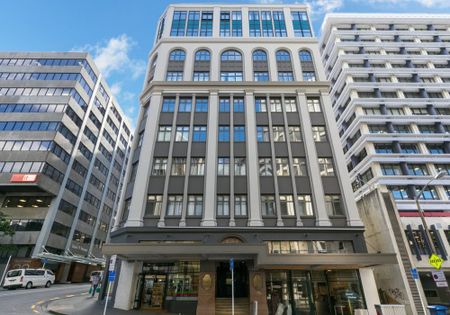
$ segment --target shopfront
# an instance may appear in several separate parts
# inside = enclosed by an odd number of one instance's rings
[[[266,287],[269,315],[287,314],[300,315],[326,315],[330,314],[343,315],[350,315],[354,314],[356,309],[365,309],[365,303],[357,270],[333,270],[315,271],[293,270],[271,271],[266,271]]]

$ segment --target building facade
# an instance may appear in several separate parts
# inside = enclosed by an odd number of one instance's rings
[[[379,302],[370,266],[394,262],[392,254],[367,254],[363,236],[364,228],[357,211],[332,110],[318,45],[310,25],[306,6],[258,5],[172,5],[161,16],[154,47],[149,56],[148,73],[141,99],[141,108],[118,216],[110,243],[103,246],[106,255],[117,254],[120,260],[114,296],[116,309],[164,309],[170,312],[188,314],[231,314],[231,283],[230,259],[234,259],[236,307],[242,315],[257,307],[259,314],[282,314],[283,309],[292,314],[354,314],[355,309],[368,308],[375,315],[374,304]]]
[[[86,281],[89,271],[104,263],[101,248],[107,237],[120,194],[132,137],[129,123],[111,94],[110,90],[90,57],[84,53],[0,53],[0,211],[10,219],[15,235],[1,238],[2,245],[13,244],[13,248],[2,250],[1,257],[5,263],[11,254],[10,268],[25,267],[40,267],[43,259],[47,267],[57,272],[57,281]]]
[[[448,15],[344,14],[329,14],[322,25],[321,52],[328,78],[333,83],[330,94],[348,169],[360,211],[370,233],[367,240],[374,244],[374,250],[395,249],[399,254],[400,273],[376,272],[377,284],[386,299],[411,305],[413,314],[424,313],[422,304],[449,303],[450,291],[445,287],[437,287],[430,274],[435,269],[427,262],[432,250],[414,200],[424,185],[429,184],[420,197],[420,206],[424,211],[437,252],[445,261],[442,268],[448,281],[450,277],[450,263],[447,258],[450,251],[450,177],[445,177],[428,182],[443,171],[449,175],[450,157],[450,136],[448,132],[450,121],[450,70],[450,25]],[[417,286],[412,277],[410,268],[418,267],[421,285]],[[401,286],[402,294],[396,294],[394,289]],[[386,198],[386,194],[392,196],[393,204]],[[394,231],[387,231],[386,226],[391,226]]]

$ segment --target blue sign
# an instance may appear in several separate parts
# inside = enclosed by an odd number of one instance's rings
[[[229,262],[230,266],[230,271],[234,270],[234,260],[232,257]]]
[[[413,279],[417,280],[418,278],[419,280],[419,275],[417,269],[415,268],[411,268],[411,272]]]
[[[42,261],[43,264],[47,264],[48,263],[48,259],[47,258],[43,258]]]
[[[108,277],[108,281],[111,282],[115,281],[116,272],[114,271],[109,271]]]

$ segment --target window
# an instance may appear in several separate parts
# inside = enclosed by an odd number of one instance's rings
[[[207,50],[202,49],[202,50],[197,51],[195,55],[195,61],[210,61],[210,52]]]
[[[218,160],[217,171],[217,175],[220,176],[227,176],[229,175],[230,165],[230,159],[227,157],[219,157]]]
[[[302,69],[303,76],[303,80],[306,81],[316,81],[316,77],[314,69],[313,59],[311,53],[306,50],[302,50],[299,52],[299,56]]]
[[[205,126],[194,126],[193,133],[193,142],[206,142],[207,131],[207,127]]]
[[[231,198],[227,195],[218,195],[217,198],[217,215],[220,216],[229,216],[229,198]]]
[[[305,81],[316,81],[316,77],[315,72],[311,71],[302,71],[303,79]]]
[[[427,147],[430,154],[443,154],[446,152],[441,144],[427,144]],[[402,147],[403,149],[403,144]]]
[[[191,167],[190,171],[191,175],[199,176],[203,176],[204,175],[205,165],[205,158],[201,157],[197,157],[195,158],[191,158]]]
[[[221,142],[229,142],[230,140],[230,127],[228,126],[219,126],[219,132],[218,137],[219,137],[218,141]]]
[[[261,81],[269,81],[269,73],[264,71],[255,71],[254,74],[254,81],[260,82]]]
[[[408,174],[411,175],[422,176],[429,175],[427,168],[425,164],[408,164]]]
[[[284,103],[284,107],[286,112],[297,112],[297,107],[295,98],[285,98]]]
[[[391,192],[395,200],[404,200],[409,199],[409,197],[406,188],[401,186],[389,186],[388,188]]]
[[[433,186],[427,186],[423,191],[420,197],[421,200],[439,200],[439,198],[435,189]],[[416,195],[419,194],[421,188],[416,188]]]
[[[332,176],[336,175],[334,173],[333,163],[331,158],[318,158],[319,167],[321,176]]]
[[[234,203],[235,209],[235,216],[246,216],[247,214],[247,196],[245,195],[235,195],[235,199]]]
[[[283,126],[273,126],[273,141],[276,142],[285,142],[286,140],[286,138],[284,128]]]
[[[245,158],[239,157],[241,158],[235,158],[234,161],[234,167],[235,165],[234,171],[234,175],[237,176],[245,176],[246,174],[246,158],[244,157]]]
[[[293,127],[289,126],[291,127],[288,127],[288,136],[290,141],[293,142],[300,142],[302,141],[300,127],[297,126]]]
[[[170,61],[184,61],[185,59],[185,52],[183,50],[177,49],[175,50],[174,50],[170,53],[169,58]]]
[[[325,142],[327,141],[326,132],[325,126],[313,126],[312,129],[313,134],[313,138],[315,142]]]
[[[200,12],[198,11],[189,11],[188,18],[187,28],[186,32],[186,36],[198,36],[199,21],[200,17]]]
[[[275,197],[272,195],[261,195],[261,211],[263,216],[274,216],[276,212]]]
[[[316,98],[309,98],[306,100],[306,104],[308,107],[308,111],[311,113],[319,113],[323,110],[320,109],[320,99]]]
[[[329,216],[337,216],[344,215],[341,201],[341,197],[338,195],[325,195],[325,205],[327,212]]]
[[[244,99],[242,98],[234,98],[233,101],[233,111],[236,112],[243,112],[245,111],[244,104]]]
[[[204,97],[197,97],[195,101],[195,112],[208,112],[208,98]]]
[[[187,13],[187,11],[174,11],[173,18],[170,35],[173,36],[184,36],[185,32],[185,28]]]
[[[306,162],[305,158],[293,158],[293,172],[295,176],[307,176]]]
[[[245,142],[245,126],[234,126],[234,142]]]
[[[272,22],[271,11],[261,11],[261,22],[262,36],[265,37],[273,37],[273,26]]]
[[[191,112],[192,108],[192,100],[193,99],[184,97],[179,99],[179,104],[178,111],[181,112]]]
[[[449,176],[450,174],[450,164],[435,164],[435,166],[438,172],[445,171],[446,171]]]
[[[261,176],[272,176],[273,174],[272,163],[272,159],[270,158],[260,158],[259,161],[259,172]]]
[[[271,112],[282,112],[282,106],[281,99],[277,98],[271,98],[270,101],[270,108]]]
[[[411,133],[411,130],[409,126],[407,125],[393,125],[396,133],[403,133],[401,134],[407,133]]]
[[[256,112],[267,112],[267,102],[265,98],[256,98],[255,101],[255,108]]]
[[[201,216],[203,212],[203,196],[199,195],[189,195],[188,198],[188,204],[187,215],[190,216]]]
[[[221,81],[243,81],[243,76],[242,72],[230,72],[222,71],[221,74]]]
[[[162,204],[163,196],[161,195],[148,195],[147,198],[146,206],[145,215],[152,216],[160,216],[162,208]]]
[[[209,76],[209,72],[207,71],[195,71],[193,74],[193,81],[208,81],[210,80]]]
[[[208,37],[212,36],[213,12],[211,11],[204,11],[206,12],[202,12],[201,25],[200,32],[200,36],[203,36]]]
[[[159,176],[163,176],[166,174],[167,166],[167,158],[154,158],[152,173],[152,175]]]
[[[281,81],[294,81],[293,74],[292,72],[288,71],[279,71],[278,74],[278,80]]]
[[[219,112],[230,112],[230,99],[228,98],[220,98],[219,101]]]
[[[419,151],[418,147],[414,144],[407,144],[403,143],[402,145],[401,143],[401,153],[414,154],[418,154],[419,152]]]
[[[387,176],[398,175],[402,175],[402,171],[401,170],[400,165],[396,164],[381,164],[381,167],[383,175],[389,175]]]
[[[267,55],[265,51],[261,50],[255,50],[252,55],[253,61],[267,61]]]
[[[249,32],[251,37],[260,37],[261,35],[260,18],[259,11],[249,11]]]
[[[369,132],[375,134],[387,133],[387,129],[386,125],[369,125],[368,128],[369,128]]]
[[[178,142],[188,142],[189,138],[189,126],[177,126],[176,128],[175,141]]]
[[[301,216],[313,216],[314,214],[312,205],[311,196],[309,195],[298,195],[298,200],[299,212]]]
[[[295,215],[295,211],[293,197],[292,195],[281,195],[279,196],[280,200],[280,207],[281,215],[288,216],[293,216]]]
[[[257,141],[260,142],[268,142],[270,141],[269,128],[268,126],[257,126]]]
[[[312,62],[313,60],[310,52],[305,50],[301,50],[299,53],[299,57],[301,62]]]
[[[167,72],[166,80],[169,81],[182,81],[183,77],[183,72],[181,71],[171,71]]]
[[[182,210],[182,206],[183,196],[181,195],[170,195],[168,196],[167,207],[167,215],[170,216],[181,216]]]
[[[221,56],[221,61],[240,61],[242,60],[242,56],[241,53],[235,50],[228,50],[224,52],[223,52]]]
[[[276,158],[275,160],[276,168],[276,172],[278,176],[287,176],[290,174],[289,169],[289,165],[288,158]]]
[[[294,35],[297,37],[310,37],[312,36],[312,32],[310,26],[308,17],[306,12],[302,11],[291,11],[293,27],[294,29]]]
[[[276,61],[289,61],[291,60],[289,52],[285,50],[278,50],[276,53]]]
[[[242,19],[241,12],[239,11],[222,11],[220,14],[220,37],[238,36],[242,36]]]
[[[274,11],[272,12],[273,16],[273,20],[275,35],[277,37],[286,37],[287,35],[286,27],[285,22],[284,15],[283,11]]]
[[[178,157],[177,158],[173,158],[172,161],[171,175],[176,176],[184,176],[186,172],[186,158],[182,158]]]
[[[436,125],[419,125],[418,128],[419,126],[420,133],[424,134],[428,134],[439,133],[435,126]]]

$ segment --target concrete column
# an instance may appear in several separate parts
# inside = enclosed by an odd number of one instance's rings
[[[201,222],[201,226],[216,226],[215,212],[216,208],[217,163],[218,132],[219,99],[217,91],[211,91],[209,99],[208,118],[208,132],[206,154],[206,166],[205,189],[204,199],[205,197],[203,218]]]
[[[380,304],[380,301],[376,284],[375,279],[372,268],[360,268],[359,270],[361,283],[365,298],[369,315],[377,315],[374,305],[376,304]]]
[[[213,38],[219,38],[220,24],[220,7],[217,6],[213,8]]]
[[[234,97],[235,96],[231,95],[230,100],[230,148],[229,163],[230,161],[229,168],[229,177],[230,181],[229,182],[230,192],[229,196],[230,200],[229,207],[229,226],[235,226],[235,197],[234,190],[235,169],[234,144],[235,146],[234,137]]]
[[[264,270],[250,270],[249,273],[250,298],[249,300],[251,307],[256,301],[258,304],[258,311],[257,315],[268,315],[268,308],[266,294],[266,279]]]
[[[244,38],[248,38],[249,36],[249,29],[248,12],[248,7],[242,7],[241,11],[242,13],[242,37]]]
[[[363,226],[355,201],[350,178],[347,169],[345,157],[341,144],[338,129],[333,115],[331,101],[328,92],[321,92],[321,99],[324,117],[327,127],[331,148],[333,152],[336,175],[340,185],[342,199],[343,199],[346,211],[347,223],[350,226]]]
[[[306,105],[307,101],[305,93],[301,92],[297,93],[299,108],[300,112],[299,112],[301,124],[301,128],[307,159],[308,173],[312,192],[312,196],[317,226],[332,226],[327,213],[325,205],[324,191],[318,163],[318,160],[315,143],[313,137],[309,112]],[[336,130],[335,135],[339,138],[339,134]],[[329,105],[329,110],[332,110],[331,104],[326,104]],[[345,161],[344,156],[341,161]],[[326,107],[324,103],[322,107]]]
[[[142,268],[142,262],[136,262],[122,261],[117,285],[115,299],[114,308],[125,310],[130,310],[132,307],[132,302],[134,298],[138,276],[137,278],[139,272]]]
[[[260,207],[260,188],[259,179],[257,138],[256,131],[256,117],[253,92],[247,91],[245,97],[245,109],[247,152],[248,192],[248,217],[249,215],[248,224],[250,226],[262,226],[264,225],[261,214]]]
[[[143,226],[143,217],[145,210],[147,195],[149,176],[152,165],[152,158],[150,157],[144,158],[143,155],[139,162],[137,173],[141,176],[136,176],[130,208],[129,216],[124,226]],[[156,141],[158,129],[158,121],[161,105],[161,93],[153,93],[151,97],[145,129],[143,142],[141,150],[147,150],[152,151]]]

